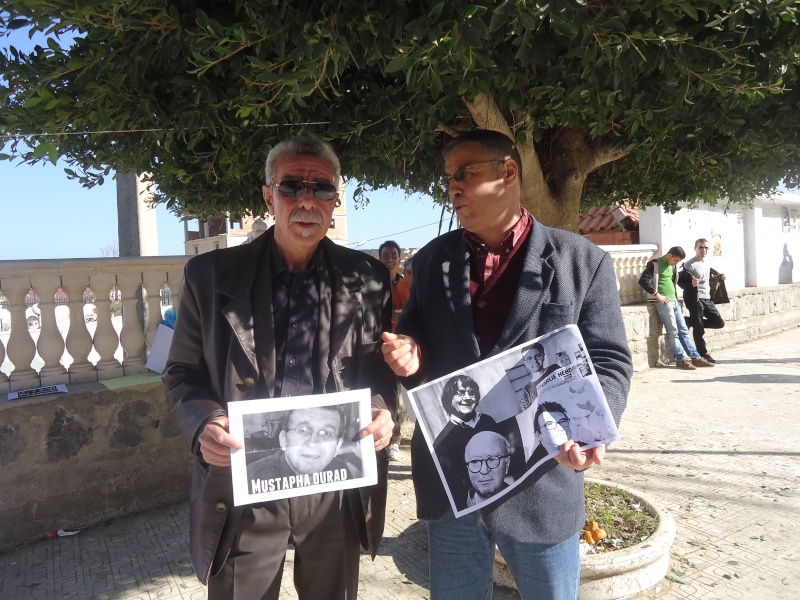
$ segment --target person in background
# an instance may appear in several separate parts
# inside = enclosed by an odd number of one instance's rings
[[[406,285],[410,290],[413,280],[413,256],[405,260],[404,265],[404,269],[403,273]]]
[[[392,240],[387,240],[379,246],[379,256],[382,263],[389,269],[392,286],[392,319],[391,330],[394,331],[403,308],[409,297],[409,288],[404,279],[404,275],[399,272],[400,258],[402,251],[398,244]],[[401,423],[402,419],[398,418],[395,423],[391,441],[388,450],[389,460],[396,461],[401,459],[400,443],[401,439]]]
[[[649,260],[641,276],[638,283],[648,294],[648,301],[653,302],[657,313],[666,331],[667,342],[674,356],[677,369],[693,370],[697,367],[713,367],[714,365],[700,355],[691,340],[677,296],[676,288],[677,276],[676,265],[687,256],[680,246],[673,246],[665,255]]]
[[[683,290],[684,303],[690,312],[689,325],[692,329],[693,339],[697,352],[706,360],[711,363],[717,362],[709,353],[704,338],[705,329],[720,329],[724,327],[724,321],[712,299],[710,282],[712,278],[720,278],[724,281],[725,275],[716,271],[705,261],[709,251],[709,243],[707,239],[701,237],[695,243],[696,256],[684,262],[683,267],[678,277],[678,283]]]

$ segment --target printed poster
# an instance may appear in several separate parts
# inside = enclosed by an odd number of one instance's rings
[[[577,325],[570,325],[409,391],[408,396],[456,516],[463,516],[500,499],[516,487],[549,459],[559,453],[561,445],[571,438],[587,450],[619,439],[618,431]]]
[[[232,402],[228,405],[230,434],[244,442],[244,449],[232,451],[231,462],[234,502],[237,506],[329,491],[373,485],[377,484],[377,466],[372,435],[356,439],[357,433],[372,421],[370,389],[362,389],[338,393]]]

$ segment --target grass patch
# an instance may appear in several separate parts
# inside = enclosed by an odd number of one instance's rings
[[[615,487],[586,482],[585,487],[585,494],[587,521],[587,528],[591,522],[595,522],[607,533],[605,538],[595,542],[592,546],[595,552],[606,552],[630,547],[647,539],[657,528],[657,519],[647,512],[639,499],[627,492]],[[583,540],[586,529],[581,533]]]

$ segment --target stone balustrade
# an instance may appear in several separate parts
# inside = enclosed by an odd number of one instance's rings
[[[617,279],[620,304],[625,305],[642,303],[646,301],[646,293],[638,284],[638,280],[646,265],[647,261],[651,259],[658,248],[655,244],[641,244],[637,245],[627,245],[601,246],[599,247],[611,254]]]
[[[177,302],[182,271],[188,256],[113,258],[50,260],[0,261],[0,342],[0,393],[63,383],[84,383],[146,372],[145,360],[166,307]]]

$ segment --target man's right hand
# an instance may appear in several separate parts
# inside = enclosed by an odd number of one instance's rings
[[[418,372],[420,368],[420,353],[419,346],[412,337],[387,332],[382,332],[383,343],[381,348],[384,356],[385,361],[396,375],[404,377],[410,376]]]
[[[203,460],[210,464],[221,467],[225,467],[230,466],[231,462],[230,455],[232,449],[242,449],[244,444],[229,434],[228,428],[229,422],[228,418],[224,416],[220,416],[207,423],[200,435],[198,439]]]

